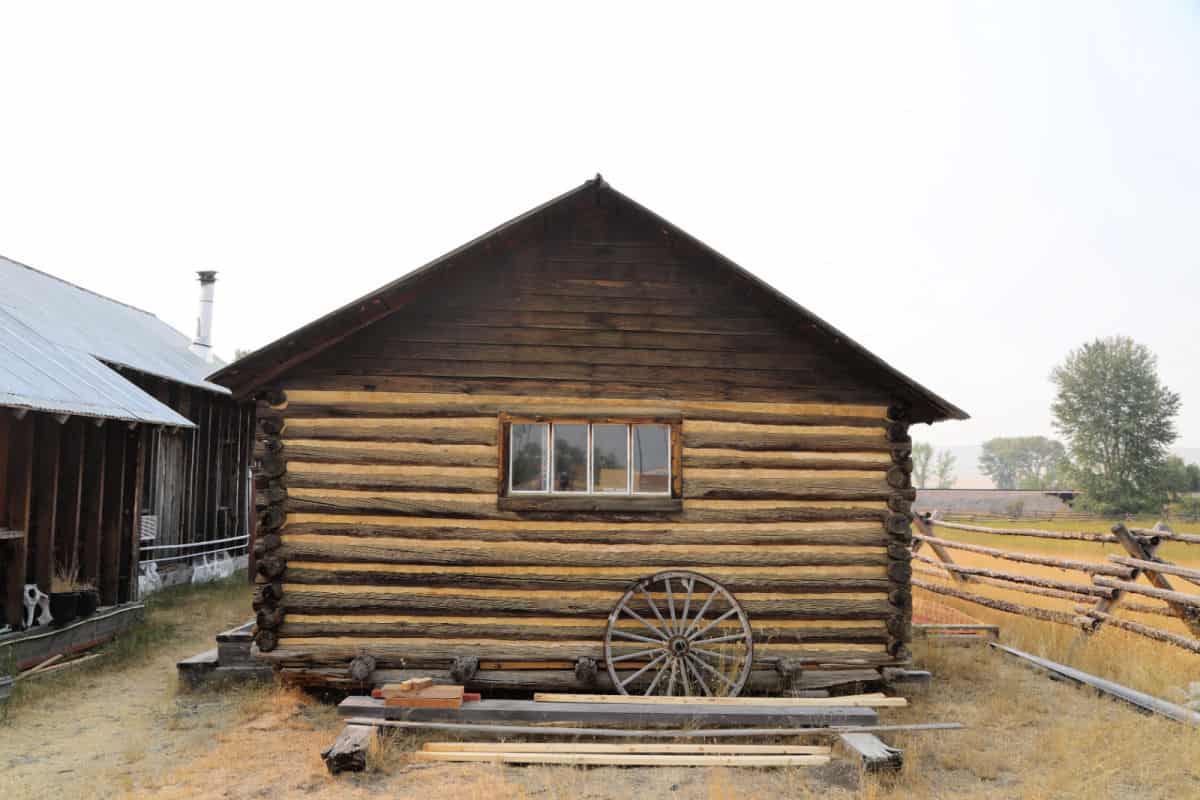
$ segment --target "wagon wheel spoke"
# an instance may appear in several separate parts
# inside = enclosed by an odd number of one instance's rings
[[[646,590],[645,586],[643,584],[640,588],[641,593],[647,602],[653,613],[664,629],[670,629],[668,624],[658,609],[651,596]]]
[[[627,604],[623,602],[620,610],[627,614],[657,635],[661,641],[666,641],[668,637],[658,628],[636,612],[629,608]]]
[[[647,696],[651,696],[658,685],[666,672],[665,664],[660,664],[655,677],[643,694]]]
[[[721,672],[715,669],[702,660],[696,659],[696,663],[707,671],[726,684],[730,689],[735,688],[735,684]]]
[[[719,593],[719,589],[714,588],[699,610],[694,619],[684,632],[684,636],[688,636],[695,627],[701,623],[704,615],[713,601]]]
[[[685,579],[682,583],[686,586],[687,592],[685,598],[683,607],[680,615],[679,630],[681,634],[686,635],[685,626],[690,627],[688,617],[691,600],[695,583],[694,579]]]
[[[702,629],[690,635],[688,638],[694,642],[699,637],[706,633],[721,622],[738,613],[737,607],[730,609],[720,616],[711,621]]]
[[[697,641],[692,642],[692,646],[695,647],[701,645],[709,645],[744,640],[744,635],[740,634],[734,634]]]
[[[705,696],[712,697],[712,692],[707,683],[702,677],[693,662],[697,659],[690,654],[686,658],[685,665],[693,675],[696,682]]]
[[[637,641],[644,642],[661,646],[663,640],[658,638],[658,640],[643,636],[639,634],[636,634],[623,630],[616,629],[612,631],[612,635]]]
[[[678,665],[676,661],[672,660],[669,682],[667,693],[670,696],[674,696],[675,692],[674,691],[676,679],[676,674]]]
[[[646,672],[659,662],[667,657],[667,653],[661,653],[632,675],[624,680],[619,682],[619,685],[622,689]]]
[[[673,591],[671,585],[670,578],[665,578],[664,582],[668,603],[668,607],[671,624],[670,629],[671,633],[678,633],[678,624],[675,607]]]
[[[663,652],[662,648],[656,648],[652,649],[648,649],[609,658],[608,661],[615,663],[661,653]]]
[[[739,657],[726,653],[717,652],[704,649],[699,647],[693,646],[691,650],[692,653],[704,655],[726,661],[737,661],[741,660]]]

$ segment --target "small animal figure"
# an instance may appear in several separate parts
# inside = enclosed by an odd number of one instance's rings
[[[53,620],[50,610],[49,596],[39,590],[36,584],[28,584],[24,585],[25,628],[28,629],[37,626],[50,624]]]

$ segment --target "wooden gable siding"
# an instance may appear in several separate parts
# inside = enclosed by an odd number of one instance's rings
[[[373,389],[395,391],[450,391],[595,397],[611,396],[776,401],[872,402],[885,405],[893,398],[873,386],[869,374],[852,355],[819,346],[763,309],[760,294],[742,286],[737,276],[700,259],[690,262],[668,244],[550,242],[498,257],[430,294],[431,300],[375,323],[281,376],[281,387]]]
[[[457,656],[518,660],[601,659],[605,617],[630,581],[666,569],[691,569],[724,582],[745,606],[760,642],[755,658],[838,664],[886,664],[904,660],[909,613],[906,512],[910,498],[907,425],[889,418],[890,398],[843,352],[809,344],[802,331],[787,329],[741,282],[644,231],[615,230],[598,223],[551,231],[595,239],[553,238],[495,258],[415,308],[384,318],[278,377],[282,403],[260,402],[260,642],[266,656],[288,666],[341,665],[366,652],[382,666],[440,666]],[[539,512],[502,510],[497,502],[499,414],[576,417],[600,413],[617,416],[682,415],[682,510],[675,512]]]

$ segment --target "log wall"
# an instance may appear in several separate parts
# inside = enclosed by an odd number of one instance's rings
[[[905,661],[910,616],[909,509],[912,498],[907,405],[881,386],[876,367],[832,337],[816,337],[789,306],[686,240],[667,237],[658,225],[589,196],[532,224],[490,237],[487,257],[429,279],[409,296],[388,298],[394,312],[306,356],[277,369],[257,402],[258,644],[264,655],[288,667],[326,669],[367,653],[382,667],[442,666],[460,656],[527,661],[600,658],[605,617],[632,580],[671,568],[697,570],[727,584],[749,611],[763,661],[798,659],[811,664],[874,665]],[[682,421],[675,507],[572,510],[501,502],[501,418],[630,418],[671,416]]]

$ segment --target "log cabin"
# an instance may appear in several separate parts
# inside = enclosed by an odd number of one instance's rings
[[[791,678],[801,669],[872,669],[906,663],[910,623],[910,424],[967,418],[964,412],[902,374],[778,291],[596,177],[210,376],[256,407],[258,532],[257,649],[292,681],[332,685],[420,674],[448,674],[479,686],[709,691],[702,677],[722,671],[726,694]],[[740,647],[735,670],[711,669],[724,663],[717,646]]]
[[[246,557],[252,517],[249,471],[253,437],[253,410],[238,404],[227,389],[204,379],[220,363],[207,358],[209,330],[200,331],[195,342],[145,311],[95,293],[15,261],[0,256],[0,496],[0,583],[5,627],[18,632],[27,624],[24,596],[29,585],[48,595],[59,573],[98,590],[101,606],[118,606],[139,600],[140,579],[153,570],[162,582],[189,580],[193,565],[220,554],[231,564]],[[202,296],[210,298],[214,273],[201,273]],[[0,657],[10,641],[0,635]]]

